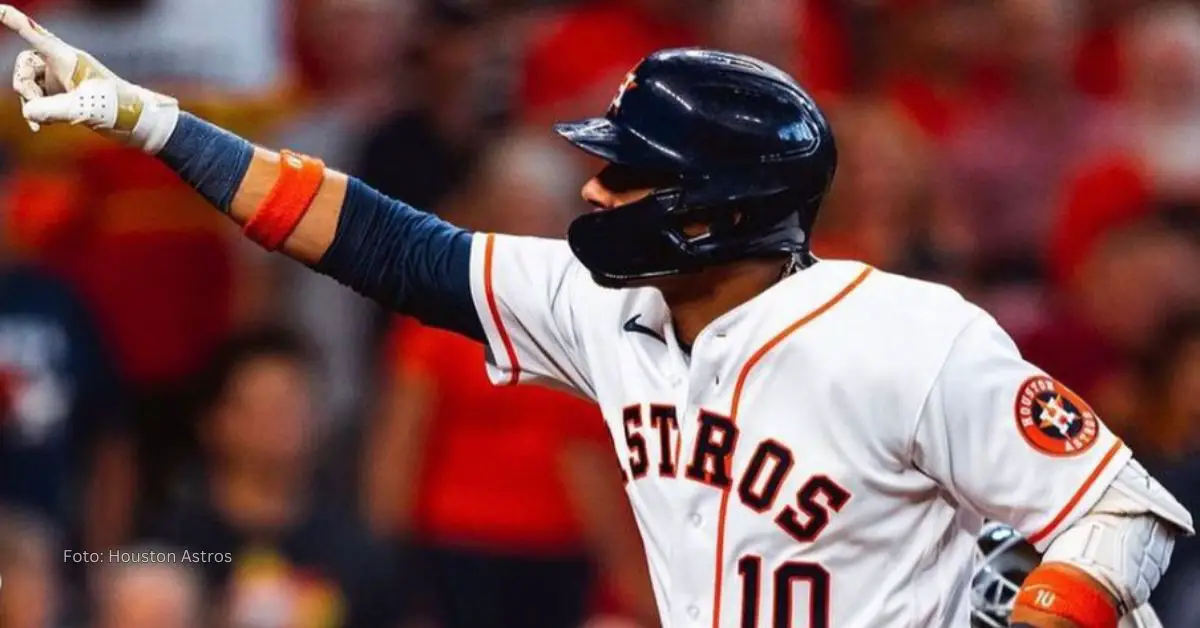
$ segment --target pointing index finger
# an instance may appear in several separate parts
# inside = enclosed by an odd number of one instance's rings
[[[19,35],[40,52],[54,57],[70,55],[74,50],[35,22],[18,9],[6,4],[0,4],[0,20],[5,26]]]

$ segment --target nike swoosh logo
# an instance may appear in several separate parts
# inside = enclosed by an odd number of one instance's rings
[[[665,338],[660,334],[652,329],[638,322],[641,315],[637,314],[625,322],[623,326],[624,331],[634,333],[638,333],[646,335],[666,344]]]

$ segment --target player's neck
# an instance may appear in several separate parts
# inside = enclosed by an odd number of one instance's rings
[[[661,291],[670,309],[677,338],[683,345],[691,347],[702,331],[717,318],[745,303],[764,291],[780,279],[783,265],[779,260],[752,260],[705,271],[675,285],[662,287]]]

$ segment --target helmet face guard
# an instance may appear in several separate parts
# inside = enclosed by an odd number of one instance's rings
[[[977,545],[979,564],[971,582],[970,596],[971,628],[1007,628],[1017,593],[1028,574],[1040,563],[1040,555],[1016,530],[1004,525],[992,523],[985,526]]]
[[[655,190],[644,198],[612,209],[598,210],[572,220],[567,237],[574,254],[592,273],[597,283],[609,287],[618,287],[641,280],[691,273],[710,266],[744,259],[785,256],[807,251],[806,238],[798,211],[754,207],[761,201],[749,200],[739,204],[740,210],[728,211],[721,205],[704,204],[703,193],[693,194],[697,202],[691,205],[681,188]],[[791,206],[790,200],[767,196],[774,201]]]
[[[573,253],[603,286],[618,287],[642,280],[694,272],[709,266],[747,259],[808,253],[810,228],[836,168],[836,151],[830,129],[814,103],[786,74],[760,61],[726,53],[690,49],[661,51],[648,57],[629,75],[605,117],[557,125],[554,130],[577,147],[612,164],[636,171],[673,174],[668,182],[638,201],[575,218],[567,234]]]
[[[671,228],[668,219],[669,211],[678,201],[678,193],[654,192],[645,198],[617,208],[593,212],[573,219],[568,230],[567,239],[575,256],[591,271],[596,282],[607,287],[619,287],[634,281],[674,275],[690,271],[699,261],[688,254],[688,246],[681,233]]]

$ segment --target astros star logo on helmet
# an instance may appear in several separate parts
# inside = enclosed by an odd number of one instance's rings
[[[617,93],[611,103],[609,108],[610,112],[614,112],[620,108],[623,99],[626,92],[637,87],[636,77],[634,71],[630,71],[626,76],[618,89]]]

